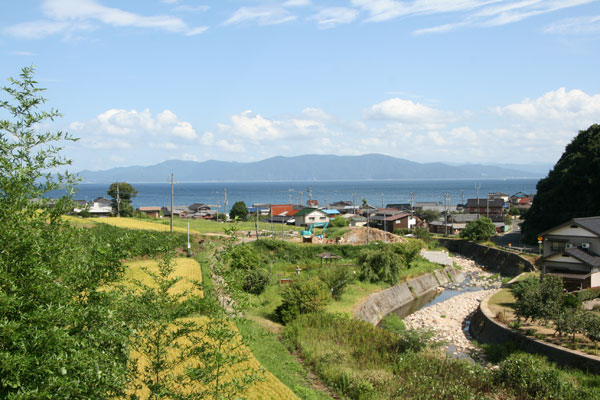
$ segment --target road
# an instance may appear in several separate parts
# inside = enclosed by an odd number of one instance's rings
[[[514,247],[522,247],[527,248],[531,251],[535,253],[538,251],[537,247],[521,243],[521,231],[520,226],[521,220],[512,220],[512,230],[507,233],[495,236],[492,239],[493,242],[500,246],[508,247],[509,243]]]

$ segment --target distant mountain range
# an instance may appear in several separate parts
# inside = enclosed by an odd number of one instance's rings
[[[465,165],[452,165],[441,163],[420,163],[378,154],[369,154],[357,156],[316,155],[306,155],[291,157],[278,156],[260,161],[246,163],[209,160],[204,162],[172,160],[149,166],[135,166],[114,168],[102,171],[81,171],[79,175],[84,183],[108,183],[118,181],[137,183],[166,182],[172,172],[178,182],[241,181],[258,181],[367,180],[420,179],[489,179],[518,178],[540,178],[546,175],[550,167],[544,172],[538,167],[529,169],[524,165],[520,165],[516,168],[510,168],[506,165],[500,166],[471,164]]]

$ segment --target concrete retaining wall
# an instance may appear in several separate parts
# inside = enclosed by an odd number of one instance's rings
[[[412,279],[408,281],[390,288],[371,294],[360,306],[355,312],[354,316],[359,319],[370,323],[376,325],[387,315],[393,311],[406,305],[412,302],[417,298],[437,288],[451,282],[459,282],[464,280],[464,275],[452,267],[447,267],[442,270],[438,270]],[[446,280],[442,282],[444,276]]]
[[[517,254],[502,250],[459,239],[454,239],[442,238],[437,241],[451,252],[470,258],[489,269],[499,273],[504,276],[515,276],[525,271],[531,271],[535,269],[534,265],[531,262]]]
[[[502,344],[508,341],[514,342],[524,351],[534,354],[541,354],[560,365],[566,365],[595,373],[600,373],[600,357],[589,355],[579,351],[569,349],[541,341],[524,335],[495,320],[494,316],[488,306],[488,302],[494,292],[483,300],[475,314],[471,319],[470,328],[471,334],[479,341],[485,343]]]

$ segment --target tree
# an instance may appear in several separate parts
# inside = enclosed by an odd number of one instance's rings
[[[360,269],[359,274],[359,279],[363,281],[368,281],[374,283],[382,281],[394,286],[398,281],[399,277],[401,271],[407,268],[401,256],[395,252],[391,246],[386,246],[381,249],[373,250],[365,250],[360,253],[358,259],[358,265]]]
[[[346,227],[350,224],[349,223],[348,219],[338,215],[333,219],[332,219],[330,223],[332,227]]]
[[[479,219],[469,222],[460,234],[460,237],[468,240],[475,241],[484,241],[488,240],[496,234],[496,229],[493,223],[490,218],[484,217],[480,217]]]
[[[417,214],[420,219],[424,221],[429,224],[433,221],[439,221],[441,217],[441,213],[439,211],[433,210],[421,210],[417,212]]]
[[[230,211],[230,217],[233,219],[237,218],[241,220],[245,220],[247,218],[248,214],[248,210],[244,201],[237,201],[232,207]]]
[[[138,192],[135,188],[126,182],[113,182],[106,193],[113,198],[112,203],[114,212],[119,216],[129,217],[133,216],[134,210],[131,204],[131,199],[137,196]]]
[[[282,300],[282,304],[276,308],[276,313],[282,321],[287,324],[301,314],[305,314],[320,311],[325,308],[331,297],[330,292],[325,284],[320,280],[316,278],[301,278],[294,281],[283,289],[281,294]]]
[[[589,190],[600,186],[600,125],[594,124],[585,131],[581,131],[566,148],[564,153],[546,178],[540,180],[536,186],[537,192],[530,209],[525,213],[522,228],[525,242],[535,242],[538,235],[548,229],[577,217],[584,217],[600,215],[600,198],[595,190]],[[573,200],[576,195],[577,201]]]
[[[41,127],[60,115],[56,110],[44,111],[39,109],[45,101],[33,77],[34,68],[23,68],[19,79],[9,79],[10,85],[1,89],[9,98],[0,100],[0,108],[11,120],[0,120],[0,241],[2,249],[0,255],[0,399],[81,398],[123,398],[128,366],[127,342],[130,333],[118,309],[119,295],[100,289],[121,274],[121,264],[104,245],[87,243],[80,231],[64,222],[61,215],[72,207],[68,195],[53,203],[53,208],[42,196],[50,190],[65,189],[69,191],[75,180],[69,173],[51,174],[59,168],[63,168],[71,162],[61,156],[61,143],[76,140],[64,132],[44,132]]]

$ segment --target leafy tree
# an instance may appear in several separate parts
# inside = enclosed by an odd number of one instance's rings
[[[252,270],[262,266],[263,263],[259,254],[255,248],[247,244],[239,244],[241,245],[234,246],[226,252],[226,257],[229,262],[229,266],[234,270],[242,269],[245,270]]]
[[[232,207],[230,211],[230,217],[233,219],[237,218],[241,220],[245,220],[247,217],[249,212],[244,201],[237,201]]]
[[[45,132],[39,127],[61,115],[56,111],[39,110],[45,101],[33,77],[34,68],[23,68],[19,79],[10,79],[10,86],[2,88],[8,99],[0,101],[0,108],[12,120],[0,120],[0,239],[0,355],[0,399],[123,398],[128,366],[127,342],[130,333],[118,309],[119,295],[99,289],[121,274],[121,263],[101,244],[84,241],[79,230],[62,221],[61,214],[71,209],[71,200],[65,196],[49,207],[43,195],[53,189],[69,189],[75,178],[67,173],[51,176],[56,169],[71,163],[61,156],[61,143],[76,140],[64,132]]]
[[[489,239],[496,234],[495,226],[490,218],[484,217],[480,217],[479,219],[469,222],[463,230],[459,236],[468,240],[475,241],[485,241]]]
[[[113,182],[106,193],[113,198],[112,203],[114,212],[119,216],[129,217],[133,216],[134,212],[133,206],[131,204],[131,199],[137,196],[138,192],[133,186],[126,182]]]
[[[283,323],[288,323],[296,318],[299,314],[306,314],[323,310],[331,298],[329,291],[325,284],[320,280],[316,278],[310,278],[306,279],[299,279],[295,280],[283,289],[281,294],[282,300],[282,304],[276,308],[276,313]]]
[[[270,275],[265,269],[261,268],[256,268],[251,270],[246,273],[243,279],[242,288],[245,292],[252,294],[259,295],[264,292],[269,282]]]
[[[525,213],[522,227],[524,239],[529,242],[534,242],[536,237],[543,231],[576,217],[586,217],[600,215],[600,198],[595,191],[589,189],[600,187],[600,125],[594,124],[585,131],[581,131],[566,148],[564,153],[546,178],[540,180],[536,186],[537,192],[530,210]],[[576,195],[577,201],[573,200]]]
[[[340,265],[332,266],[323,268],[319,273],[319,279],[325,283],[329,289],[334,300],[339,300],[344,292],[347,286],[355,280],[355,272],[346,266]]]
[[[348,219],[338,215],[332,221],[331,219],[330,225],[333,227],[346,227],[350,224],[349,223]]]
[[[360,253],[358,260],[358,265],[360,269],[359,274],[359,279],[363,281],[368,281],[373,283],[382,281],[392,285],[396,284],[399,278],[400,271],[407,269],[401,256],[395,252],[391,246],[387,246],[376,250],[366,250]]]
[[[441,217],[441,213],[439,211],[431,210],[421,210],[417,212],[417,214],[420,219],[428,223],[428,224],[432,222],[433,221],[439,221]]]

